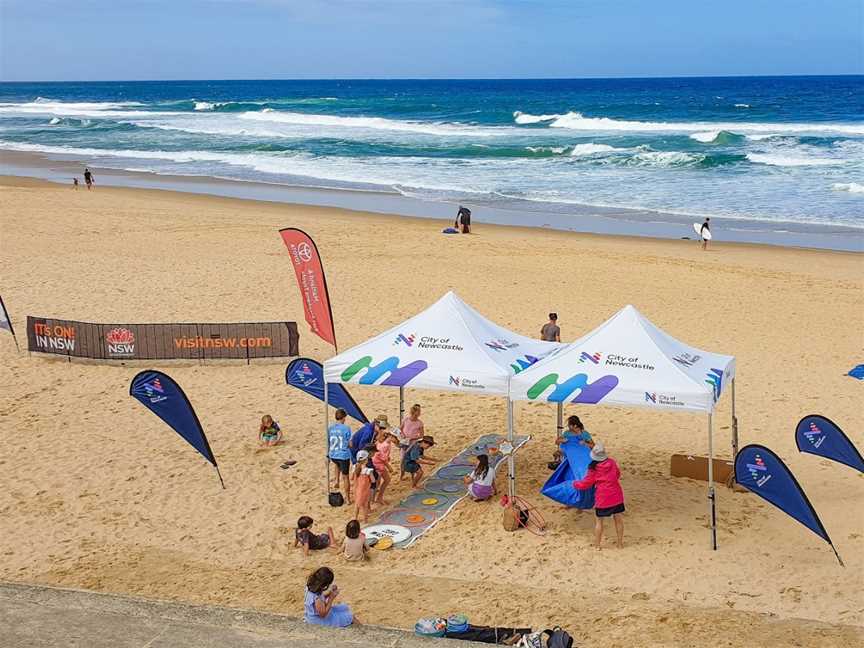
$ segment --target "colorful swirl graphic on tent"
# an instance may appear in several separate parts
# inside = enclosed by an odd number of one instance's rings
[[[512,362],[510,366],[514,371],[514,373],[518,374],[534,364],[539,361],[540,358],[530,355],[525,354],[524,358],[517,358],[513,364]]]
[[[751,464],[751,463],[746,464],[751,476],[756,484],[760,487],[770,480],[771,475],[768,471],[767,467],[759,454],[756,454],[754,459],[755,463]]]
[[[580,355],[579,362],[582,363],[588,361],[594,364],[598,364],[601,358],[601,353],[597,352],[590,354],[586,352],[582,352]]]
[[[804,431],[805,436],[815,448],[819,448],[825,440],[826,438],[821,430],[812,420],[809,425],[809,430]]]

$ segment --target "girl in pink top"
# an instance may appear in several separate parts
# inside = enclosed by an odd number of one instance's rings
[[[384,498],[384,494],[387,487],[391,480],[391,473],[390,458],[394,440],[397,444],[398,441],[393,433],[387,430],[381,430],[376,446],[376,451],[372,458],[373,465],[381,480],[377,488],[376,502],[385,505],[389,504]]]
[[[403,440],[400,444],[402,458],[403,460],[400,465],[404,463],[404,457],[410,447],[425,435],[425,428],[420,416],[422,407],[418,404],[414,404],[409,411],[409,416],[404,419],[401,423],[400,428]],[[400,469],[400,480],[401,482],[405,475],[404,469]]]
[[[585,490],[595,486],[595,511],[596,517],[594,534],[595,540],[595,547],[600,550],[603,532],[603,520],[607,517],[612,517],[615,525],[617,537],[617,544],[619,548],[623,547],[623,519],[621,515],[625,512],[623,490],[620,484],[620,470],[616,462],[606,454],[604,445],[598,442],[594,446],[590,454],[591,461],[586,476],[582,479],[573,482],[573,487],[579,490]]]

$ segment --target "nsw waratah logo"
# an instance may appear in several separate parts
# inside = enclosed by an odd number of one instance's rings
[[[409,347],[413,346],[415,338],[415,334],[410,334],[407,336],[403,335],[405,334],[399,333],[394,341],[394,346],[402,343]]]
[[[580,355],[579,360],[580,363],[590,362],[594,364],[598,364],[601,358],[601,353],[597,352],[590,354],[586,352],[582,352]]]
[[[134,355],[134,350],[135,336],[129,329],[121,327],[115,327],[106,333],[106,341],[109,354],[114,355]]]
[[[310,386],[318,381],[308,364],[304,362],[301,367],[295,370],[295,375],[304,386]]]
[[[816,424],[815,422],[810,422],[809,429],[804,431],[805,436],[815,448],[819,448],[826,438],[820,428]]]
[[[759,454],[755,455],[754,463],[746,463],[747,468],[750,473],[753,480],[757,486],[762,487],[766,482],[770,480],[771,475],[767,467]]]

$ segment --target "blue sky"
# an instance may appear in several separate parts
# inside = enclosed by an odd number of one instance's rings
[[[453,78],[813,74],[864,73],[864,1],[855,0],[225,0],[0,0],[0,80],[222,79],[229,78]]]

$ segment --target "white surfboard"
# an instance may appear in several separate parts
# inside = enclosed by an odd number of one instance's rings
[[[710,230],[706,229],[703,237],[702,227],[702,223],[693,223],[693,227],[696,233],[702,238],[706,240],[711,240],[712,236]]]

